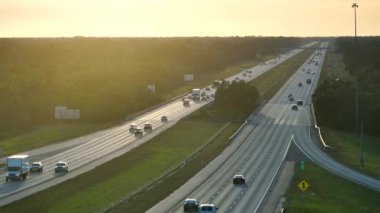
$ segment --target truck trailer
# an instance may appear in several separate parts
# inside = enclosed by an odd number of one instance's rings
[[[14,155],[7,158],[7,168],[6,177],[5,181],[8,182],[8,180],[21,180],[21,179],[25,180],[30,172],[30,169],[28,161],[28,155]]]

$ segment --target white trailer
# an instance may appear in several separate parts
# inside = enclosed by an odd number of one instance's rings
[[[27,176],[30,172],[30,169],[28,161],[28,155],[14,155],[7,158],[7,167],[6,178],[6,182],[9,180],[21,180],[21,179],[25,180]]]
[[[192,96],[193,100],[200,100],[201,93],[201,89],[200,89],[194,88],[196,89],[192,89]]]

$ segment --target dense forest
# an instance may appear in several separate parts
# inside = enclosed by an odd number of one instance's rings
[[[218,37],[190,38],[94,38],[77,37],[73,38],[0,38],[0,132],[12,128],[27,128],[48,123],[54,121],[54,107],[63,105],[73,109],[81,109],[81,122],[92,122],[111,121],[158,103],[162,100],[162,95],[184,84],[182,76],[186,73],[193,73],[196,80],[201,78],[206,72],[216,72],[229,66],[254,59],[258,53],[262,55],[274,53],[277,48],[294,48],[306,40],[298,38],[272,37],[234,37],[222,38]],[[148,84],[155,84],[157,89],[155,94],[147,93],[146,88]]]
[[[377,124],[380,120],[380,37],[359,37],[356,44],[354,38],[344,37],[336,39],[335,45],[337,49],[343,56],[343,59],[346,66],[346,70],[353,76],[358,76],[359,100],[359,120],[362,121],[366,133],[376,134],[380,134],[380,125]],[[356,131],[355,118],[355,86],[354,81],[345,81],[333,79],[329,79],[321,83],[314,96],[314,102],[316,106],[317,118],[321,125],[347,131]]]

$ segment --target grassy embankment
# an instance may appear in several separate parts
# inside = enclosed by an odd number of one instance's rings
[[[64,122],[55,124],[38,127],[28,132],[21,134],[18,132],[11,132],[6,135],[0,135],[0,138],[7,138],[0,141],[0,147],[3,149],[1,155],[6,156],[55,143],[68,139],[77,137],[110,127],[117,123],[90,123],[92,124],[84,123]],[[197,80],[191,83],[185,85],[167,94],[166,99],[168,100],[191,90],[191,88],[211,84],[216,79],[220,79],[240,72],[242,67],[251,67],[256,65],[261,62],[261,60],[267,60],[273,57],[273,55],[264,56],[260,61],[256,60],[248,61],[242,64],[231,66],[218,73],[205,74],[202,79]],[[10,135],[14,135],[14,137],[10,137]]]
[[[222,126],[229,122],[228,120],[214,120],[207,117],[193,116],[180,122],[172,128],[141,146],[124,155],[75,178],[4,207],[0,208],[0,212],[20,212],[32,209],[38,212],[84,212],[95,211],[129,194],[174,166],[178,165],[196,149],[207,142]],[[189,162],[185,166],[178,169],[176,173],[165,179],[154,187],[139,194],[127,203],[120,206],[116,211],[142,212],[165,197],[185,182],[214,158],[229,144],[228,139],[241,123],[234,121],[214,141],[207,146]],[[278,84],[260,83],[261,81],[272,82],[277,81],[286,71],[289,75],[294,72],[294,68],[298,68],[311,53],[306,51],[301,54],[279,66],[267,74],[259,80],[255,80],[261,92],[272,87],[265,95],[273,95],[282,85]],[[285,82],[286,78],[281,80]]]
[[[301,172],[296,169],[295,177],[292,182],[287,194],[288,199],[286,205],[291,212],[374,212],[380,212],[380,203],[378,202],[380,194],[372,191],[332,174],[327,171],[312,164],[305,165],[305,172]],[[377,178],[380,177],[380,137],[364,136],[365,168],[360,167],[359,161],[360,151],[360,140],[355,134],[344,132],[322,127],[322,133],[325,141],[335,149],[329,153],[336,160],[354,169]],[[343,79],[348,80],[352,79],[344,67],[341,54],[329,51],[326,58],[320,82],[326,79]],[[306,192],[302,193],[296,186],[304,178],[311,186]]]
[[[288,208],[288,212],[300,213],[304,212],[313,213],[337,213],[380,212],[380,204],[379,200],[380,194],[341,178],[311,163],[307,163],[305,166],[305,171],[302,172],[298,169],[299,165],[296,166],[295,176],[293,179],[287,192],[286,208]],[[296,187],[301,180],[306,180],[310,186],[304,193]]]

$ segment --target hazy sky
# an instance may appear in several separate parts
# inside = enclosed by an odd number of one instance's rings
[[[354,1],[360,5],[357,11],[358,35],[380,35],[380,0],[364,0],[360,1],[338,0],[0,0],[0,37],[60,37],[83,36],[115,36],[120,37],[143,36],[251,36],[330,36],[353,35],[354,31],[354,12],[351,6]]]

